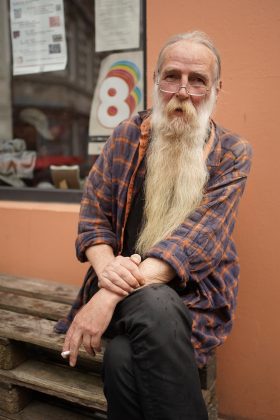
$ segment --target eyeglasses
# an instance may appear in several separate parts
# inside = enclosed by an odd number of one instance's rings
[[[159,86],[159,90],[166,93],[178,93],[181,88],[182,88],[186,89],[187,94],[191,96],[204,96],[209,90],[209,88],[204,85],[200,84],[195,84],[189,83],[185,86],[181,85],[179,81],[172,81],[160,80],[162,81],[158,81],[155,83]]]

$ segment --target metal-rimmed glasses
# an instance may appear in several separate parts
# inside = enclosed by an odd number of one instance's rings
[[[189,83],[185,86],[183,85],[178,81],[174,81],[160,80],[155,83],[159,86],[159,90],[166,93],[178,93],[180,89],[184,88],[185,89],[186,89],[187,94],[191,96],[205,96],[207,92],[208,92],[210,88],[204,85],[200,84],[195,84]]]

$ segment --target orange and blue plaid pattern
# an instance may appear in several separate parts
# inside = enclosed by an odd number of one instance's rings
[[[168,237],[157,244],[146,255],[167,261],[177,273],[176,279],[172,283],[189,309],[193,319],[193,332],[192,341],[198,366],[203,366],[214,348],[223,343],[231,330],[236,304],[239,273],[239,265],[236,251],[232,236],[238,206],[250,168],[252,151],[250,145],[238,136],[218,126],[212,120],[212,143],[207,159],[209,178],[202,203],[196,211]],[[125,225],[131,204],[145,177],[145,166],[144,159],[149,141],[149,112],[143,112],[119,125],[106,143],[103,152],[97,160],[88,177],[82,198],[76,247],[78,260],[87,261],[85,251],[88,247],[101,243],[111,245],[116,255],[121,253]],[[64,332],[81,306],[86,303],[98,289],[96,275],[91,267],[85,278],[84,283],[68,317],[57,324],[56,331]]]

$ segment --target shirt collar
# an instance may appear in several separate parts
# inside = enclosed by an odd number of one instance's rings
[[[217,127],[214,121],[212,119],[211,121],[211,133],[208,142],[210,144],[210,148],[207,159],[207,166],[218,166],[220,162],[221,156],[221,145],[219,135],[218,137]]]

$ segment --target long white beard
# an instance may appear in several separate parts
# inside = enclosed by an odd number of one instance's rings
[[[156,91],[154,105],[152,117],[152,138],[147,155],[147,171],[145,183],[145,202],[143,227],[136,245],[136,251],[143,255],[154,245],[168,236],[197,208],[203,197],[203,190],[208,178],[208,174],[203,149],[209,133],[209,118],[213,110],[216,98],[214,89],[208,101],[202,104],[197,112],[190,100],[183,104],[174,96],[170,102],[164,106],[161,102]],[[182,116],[172,118],[171,113],[178,107],[182,108]]]

